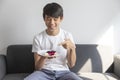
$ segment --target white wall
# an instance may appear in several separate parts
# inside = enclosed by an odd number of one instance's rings
[[[120,54],[120,12],[116,17],[113,24],[114,26],[114,36],[115,42],[114,40],[115,43],[114,48],[115,46],[115,51],[114,49],[115,53],[116,53]]]
[[[64,10],[64,19],[61,25],[61,27],[71,32],[73,35],[76,43],[85,44],[90,44],[97,43],[108,29],[114,24],[119,24],[114,22],[118,21],[120,18],[118,19],[116,19],[116,15],[117,17],[119,13],[120,15],[120,0],[70,0],[45,0],[0,0],[0,54],[5,54],[6,47],[9,45],[14,44],[32,44],[32,40],[34,35],[40,32],[45,29],[45,27],[42,16],[42,10],[44,5],[49,2],[57,2],[63,6]],[[116,30],[119,34],[119,31],[117,31],[120,25],[116,25]],[[107,44],[111,44],[113,42],[111,42]],[[112,38],[112,37],[113,36],[109,37]],[[106,39],[105,37],[104,41]]]

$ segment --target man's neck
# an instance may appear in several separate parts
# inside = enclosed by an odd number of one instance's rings
[[[46,30],[47,34],[51,36],[56,36],[58,33],[59,35],[60,29],[59,29],[52,31]]]

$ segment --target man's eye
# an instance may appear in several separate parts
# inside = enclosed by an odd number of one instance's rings
[[[58,19],[59,18],[54,18],[48,17],[46,18],[48,21],[52,20],[57,21]]]
[[[52,19],[48,17],[47,20],[48,20]]]
[[[57,18],[54,18],[55,21],[57,21]]]

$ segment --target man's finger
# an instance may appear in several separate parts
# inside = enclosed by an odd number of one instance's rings
[[[64,39],[66,41],[59,43],[61,44],[57,44],[60,46],[65,44],[69,41],[71,40],[69,38],[67,39],[68,38]]]
[[[67,41],[71,41],[70,40],[69,38],[67,38],[63,40]]]
[[[58,43],[59,46],[66,44],[65,40],[63,43],[62,41],[59,45]]]

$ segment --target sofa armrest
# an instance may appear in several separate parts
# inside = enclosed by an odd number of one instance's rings
[[[115,54],[114,57],[114,73],[118,76],[120,77],[120,54]]]
[[[0,80],[3,80],[1,79],[5,76],[6,72],[6,64],[5,55],[0,55]]]

